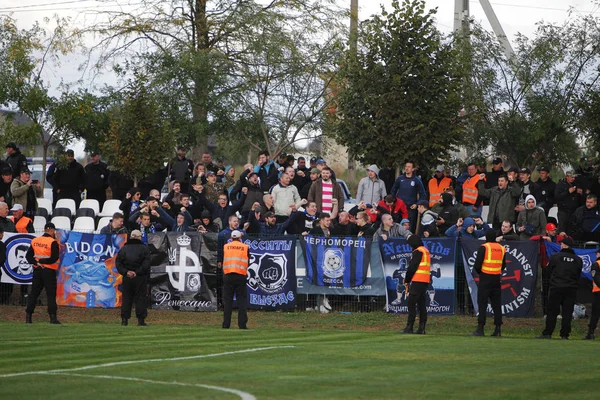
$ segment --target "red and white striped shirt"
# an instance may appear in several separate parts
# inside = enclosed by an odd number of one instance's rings
[[[322,181],[322,212],[331,213],[333,208],[332,204],[333,192],[333,182],[331,181],[328,182]]]

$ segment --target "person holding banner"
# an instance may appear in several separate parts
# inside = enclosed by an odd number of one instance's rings
[[[55,225],[50,222],[45,224],[44,229],[44,234],[33,239],[26,255],[27,260],[34,266],[31,294],[28,297],[26,311],[26,324],[32,324],[32,315],[36,306],[37,300],[43,289],[46,290],[48,306],[48,312],[51,324],[61,324],[57,318],[57,305],[56,301],[57,281],[57,273],[59,266],[59,246],[58,242],[55,238]]]
[[[406,328],[400,332],[405,333],[412,334],[416,315],[416,306],[419,310],[419,327],[415,334],[426,334],[427,311],[426,304],[426,291],[430,284],[431,256],[430,252],[424,245],[421,238],[415,235],[412,235],[407,238],[408,243],[413,249],[410,261],[406,272],[406,276],[404,280],[408,295],[408,318]]]
[[[150,250],[142,241],[142,232],[139,230],[133,230],[130,235],[129,239],[118,253],[116,260],[116,267],[119,273],[123,277],[121,290],[122,292],[122,305],[121,310],[122,326],[128,326],[128,320],[131,316],[131,310],[134,303],[139,326],[146,326],[145,319],[147,316],[147,301],[146,301],[148,281],[148,276],[150,272],[151,256]]]
[[[598,322],[600,318],[600,248],[596,254],[596,261],[592,265],[591,269],[591,273],[593,281],[592,283],[593,285],[592,290],[593,296],[592,311],[587,335],[582,340],[595,340],[594,332],[597,326]]]
[[[234,230],[231,234],[232,241],[226,244],[223,249],[223,297],[224,319],[221,327],[228,330],[230,326],[234,295],[237,300],[238,308],[238,325],[239,329],[247,329],[247,273],[250,255],[248,245],[241,242],[242,232],[238,230]]]
[[[506,270],[505,249],[501,244],[496,242],[497,234],[496,229],[487,229],[485,236],[487,242],[479,247],[474,264],[474,269],[479,275],[479,281],[477,297],[479,311],[477,329],[473,332],[471,336],[484,336],[484,327],[486,323],[488,300],[490,301],[494,315],[494,319],[495,329],[491,336],[496,338],[501,336],[502,315],[501,306],[501,281],[502,271]]]
[[[550,285],[548,307],[548,313],[546,319],[546,324],[542,334],[536,337],[538,339],[550,339],[555,328],[559,312],[562,306],[562,324],[560,332],[561,338],[564,340],[568,339],[571,329],[571,324],[578,286],[579,280],[583,266],[583,260],[573,251],[574,242],[572,238],[566,236],[561,243],[561,251],[553,254],[550,258],[547,269],[550,276]]]

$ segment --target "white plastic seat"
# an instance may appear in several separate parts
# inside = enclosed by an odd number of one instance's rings
[[[95,233],[100,233],[100,230],[109,224],[112,218],[112,216],[110,217],[103,217],[98,221],[97,228],[95,231]]]
[[[106,200],[103,206],[102,211],[96,216],[105,217],[112,217],[115,212],[121,212],[120,208],[119,208],[121,204],[121,200],[111,199],[110,200]]]
[[[47,210],[48,214],[48,215],[52,215],[53,208],[52,205],[52,200],[45,198],[37,198],[38,208],[43,208]]]
[[[89,208],[93,210],[94,210],[95,215],[99,215],[100,209],[98,200],[94,199],[85,199],[83,200],[82,200],[79,206],[79,208]]]
[[[76,217],[73,227],[73,231],[88,233],[93,233],[95,230],[95,223],[94,218],[90,217],[78,217],[77,219]]]
[[[69,217],[61,216],[57,216],[59,217],[53,217],[51,221],[54,225],[55,225],[56,229],[60,229],[68,231],[72,230],[71,229],[71,221]]]
[[[488,205],[484,205],[482,208],[481,218],[484,222],[484,224],[487,220],[487,219],[489,212],[489,207]]]
[[[548,217],[552,217],[556,219],[558,222],[558,207],[556,206],[554,206],[550,208],[548,215]]]
[[[71,214],[73,217],[76,213],[76,204],[74,200],[72,199],[59,199],[56,203],[55,208],[67,208],[71,210]]]
[[[37,232],[42,232],[44,231],[44,227],[47,221],[45,217],[36,215],[34,218],[33,225],[36,233]]]

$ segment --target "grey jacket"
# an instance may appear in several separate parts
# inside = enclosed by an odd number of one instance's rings
[[[363,201],[368,204],[377,205],[387,194],[385,183],[377,177],[373,182],[368,176],[361,179],[358,185],[356,200],[357,204]]]
[[[490,199],[489,210],[487,221],[491,226],[497,214],[499,222],[507,220],[514,224],[515,220],[515,211],[514,209],[520,196],[521,192],[520,186],[515,182],[509,182],[506,189],[502,190],[497,186],[490,188],[485,188],[485,181],[479,181],[477,186],[479,195]]]
[[[383,230],[383,226],[380,226],[374,234],[373,239],[375,242],[382,234],[386,234],[389,237],[402,237],[406,239],[413,234],[408,230],[407,230],[398,223],[394,223],[390,230],[388,231]]]

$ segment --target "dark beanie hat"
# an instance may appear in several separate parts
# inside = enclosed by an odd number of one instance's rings
[[[485,237],[487,242],[495,242],[496,240],[497,234],[496,230],[492,229],[488,229],[485,233]]]
[[[416,235],[411,235],[407,240],[409,245],[414,249],[419,248],[417,247],[423,246],[423,243],[420,237]]]
[[[441,194],[441,197],[444,205],[448,205],[452,204],[453,200],[453,198],[452,194],[444,192],[444,193]]]

